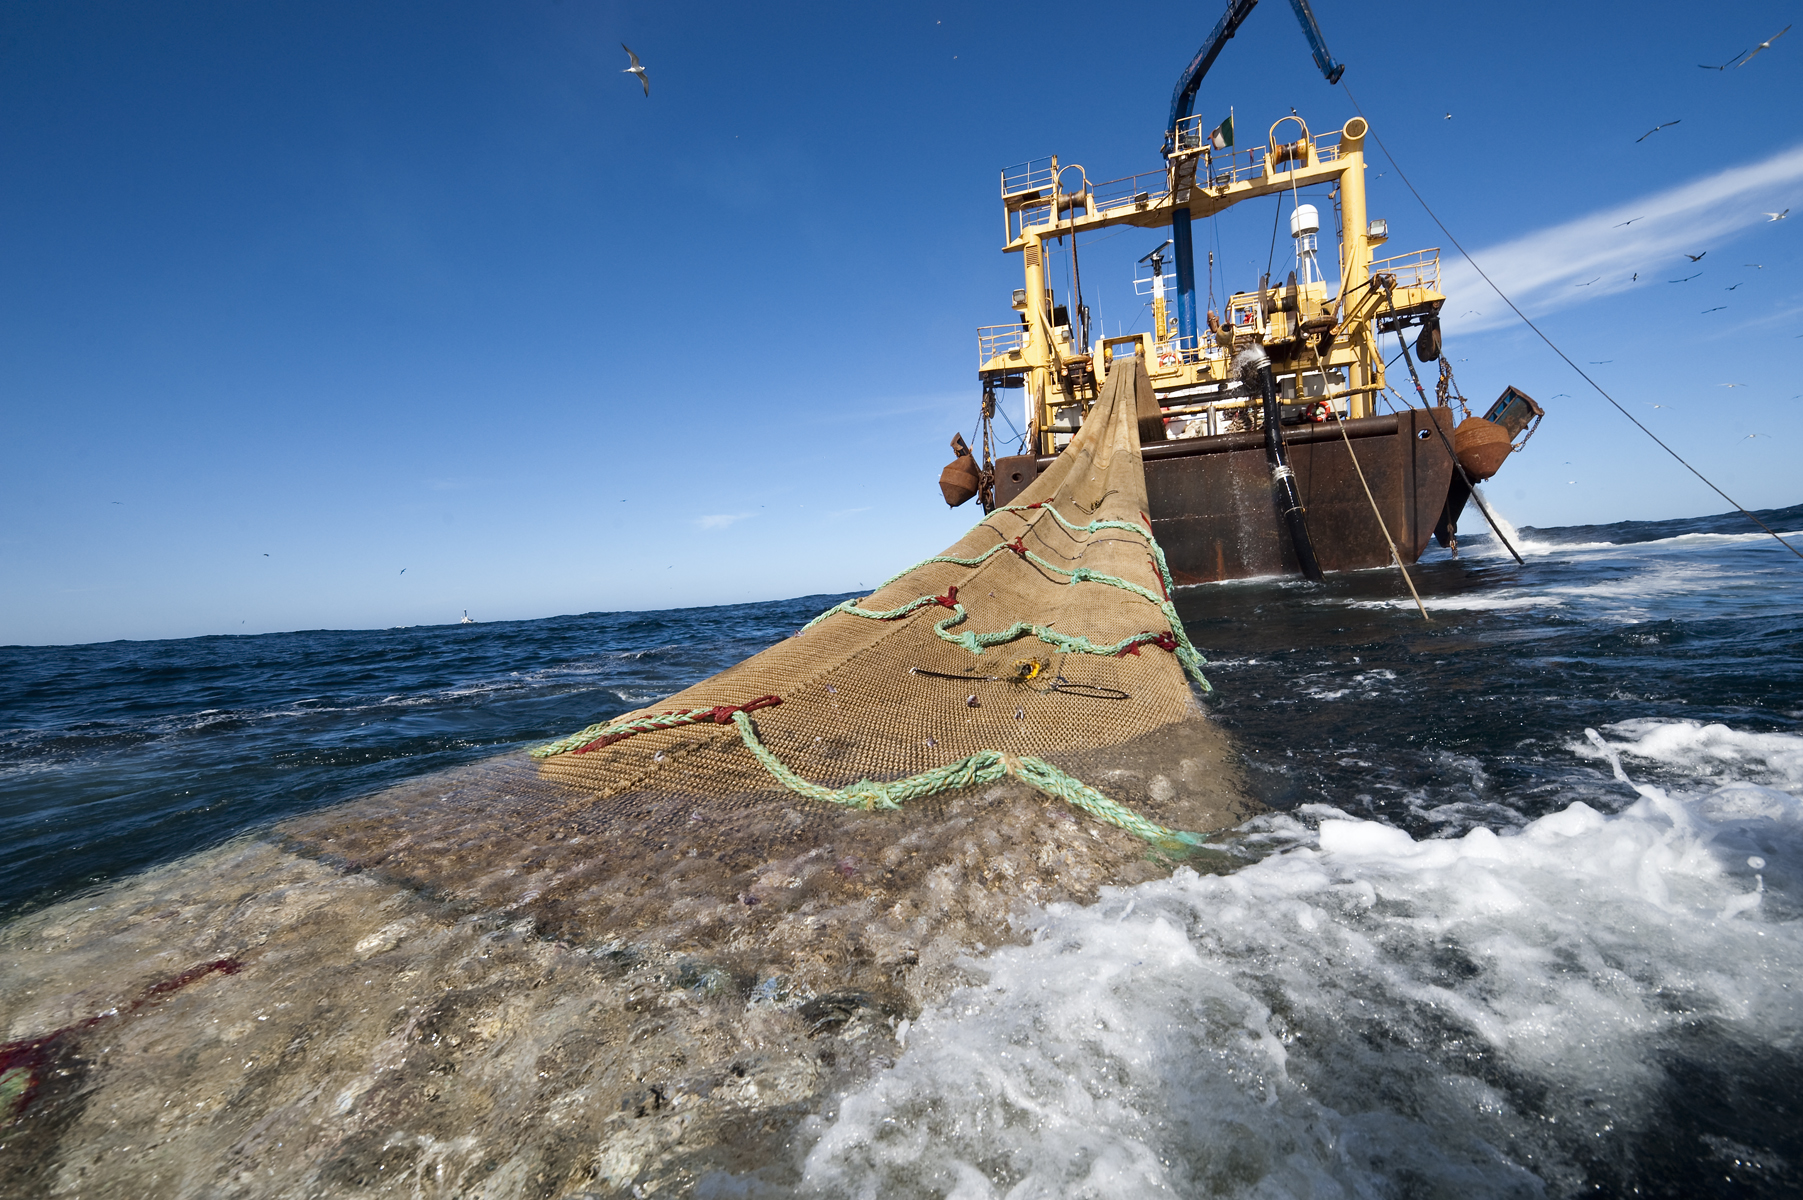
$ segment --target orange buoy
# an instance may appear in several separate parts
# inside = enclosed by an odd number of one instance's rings
[[[1453,434],[1453,447],[1459,463],[1473,482],[1481,482],[1495,475],[1513,449],[1510,434],[1500,425],[1480,417],[1470,417],[1459,424]]]

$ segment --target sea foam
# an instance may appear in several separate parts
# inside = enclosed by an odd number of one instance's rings
[[[1752,1152],[1728,1130],[1674,1133],[1696,1058],[1730,1045],[1749,1066],[1770,1052],[1779,1071],[1803,1024],[1793,983],[1803,970],[1796,883],[1803,860],[1803,738],[1685,722],[1636,721],[1579,743],[1598,759],[1656,760],[1683,779],[1667,788],[1624,784],[1620,812],[1577,801],[1504,836],[1482,827],[1455,839],[1427,840],[1320,805],[1251,821],[1241,836],[1264,857],[1228,875],[1181,870],[1169,879],[1111,891],[1093,907],[1054,906],[1027,946],[1000,950],[968,965],[980,979],[910,1025],[905,1056],[817,1125],[806,1181],[818,1194],[995,1197],[1154,1195],[1353,1196],[1392,1194],[1404,1183],[1422,1195],[1552,1196],[1658,1168],[1645,1155],[1724,1156],[1724,1169],[1773,1181],[1790,1167]]]

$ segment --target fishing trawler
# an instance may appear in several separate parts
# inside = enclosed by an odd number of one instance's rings
[[[1001,172],[1006,253],[1020,255],[1025,286],[1013,292],[1014,321],[978,330],[982,459],[958,436],[940,484],[948,504],[978,498],[987,512],[1007,504],[1050,464],[1074,435],[1110,373],[1132,357],[1143,366],[1138,421],[1152,525],[1179,585],[1295,572],[1308,575],[1416,562],[1433,538],[1456,554],[1458,522],[1475,489],[1527,441],[1545,413],[1531,397],[1511,386],[1480,417],[1472,414],[1440,350],[1440,251],[1431,248],[1377,259],[1388,225],[1366,211],[1364,117],[1318,133],[1299,115],[1274,121],[1261,145],[1235,149],[1232,115],[1211,129],[1192,111],[1201,78],[1257,0],[1236,0],[1176,84],[1160,170],[1093,184],[1082,166],[1049,156]],[[1235,206],[1274,195],[1287,202],[1296,265],[1285,279],[1228,295],[1219,310],[1199,305],[1192,224]],[[1135,290],[1152,297],[1151,330],[1093,338],[1076,251],[1078,240],[1121,225],[1169,231],[1168,239],[1143,259]],[[1008,392],[1020,394],[1021,452],[997,458],[993,420]],[[1321,262],[1322,213],[1300,193],[1315,184],[1330,186],[1337,248],[1330,275]],[[1379,340],[1396,337],[1419,404],[1411,405],[1391,386]],[[1343,69],[1328,52],[1305,0],[1291,1],[1330,84]],[[1069,256],[1068,287],[1062,296],[1047,284],[1054,254]],[[1437,377],[1424,386],[1418,364],[1439,363]]]

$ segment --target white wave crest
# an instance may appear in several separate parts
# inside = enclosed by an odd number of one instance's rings
[[[814,1194],[985,1197],[1192,1195],[1342,1197],[1392,1195],[1401,1179],[1418,1195],[1535,1196],[1579,1191],[1603,1146],[1661,1126],[1660,1106],[1680,1096],[1678,1060],[1707,1037],[1748,1048],[1789,1046],[1803,1031],[1803,1015],[1789,987],[1803,969],[1796,889],[1803,863],[1803,802],[1779,788],[1733,780],[1682,798],[1650,786],[1614,816],[1579,801],[1506,837],[1478,828],[1457,839],[1423,841],[1322,805],[1253,822],[1244,833],[1274,852],[1231,875],[1179,872],[1170,879],[1106,893],[1101,904],[1052,908],[1031,945],[999,951],[969,966],[985,978],[913,1022],[902,1061],[844,1100],[806,1159],[807,1189]],[[1626,723],[1611,746],[1719,778],[1721,762],[1791,780],[1803,739],[1676,723]]]

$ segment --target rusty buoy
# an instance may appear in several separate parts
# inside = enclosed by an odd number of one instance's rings
[[[1483,418],[1470,417],[1459,424],[1453,434],[1453,447],[1459,463],[1473,482],[1481,482],[1495,475],[1512,451],[1511,436],[1502,426]]]
[[[939,483],[943,497],[948,505],[954,508],[968,501],[978,494],[981,479],[979,470],[973,456],[961,435],[954,435],[951,444],[957,457],[942,470]]]

